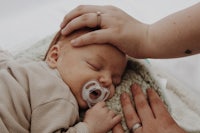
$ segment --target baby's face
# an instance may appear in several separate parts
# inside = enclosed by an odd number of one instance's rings
[[[110,45],[102,44],[98,44],[90,45],[82,47],[75,48],[70,45],[68,39],[66,39],[58,43],[65,43],[64,49],[63,47],[60,51],[60,53],[58,48],[58,53],[57,55],[58,57],[55,61],[55,66],[59,72],[63,80],[70,88],[72,92],[76,98],[80,107],[83,108],[87,108],[88,106],[85,100],[83,100],[82,95],[82,89],[85,83],[86,83],[91,80],[95,80],[99,82],[102,86],[109,89],[110,93],[109,98],[111,98],[114,94],[115,90],[115,86],[119,84],[121,82],[121,78],[125,69],[126,65],[126,58],[125,54],[124,54],[114,47]],[[51,49],[49,53],[49,54],[54,51],[52,51]],[[55,51],[56,53],[56,47],[55,49],[54,53]],[[58,46],[55,45],[54,47]]]

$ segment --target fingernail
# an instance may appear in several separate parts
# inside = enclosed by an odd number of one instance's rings
[[[152,90],[149,88],[148,87],[146,91],[149,92]]]
[[[60,28],[63,28],[64,24],[62,22],[60,25]]]
[[[76,46],[76,40],[74,39],[69,42],[74,46]]]
[[[148,94],[152,93],[153,91],[153,89],[149,88],[146,90]]]
[[[64,29],[61,29],[61,34],[64,35],[65,31]]]
[[[61,29],[61,34],[63,35],[67,35],[69,32],[67,27],[63,27],[62,31]]]
[[[130,87],[135,90],[136,89],[140,86],[136,83],[135,83]]]
[[[127,94],[126,93],[122,93],[121,96],[122,99],[126,99],[127,98]]]

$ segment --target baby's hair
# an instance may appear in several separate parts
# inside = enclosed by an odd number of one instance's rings
[[[49,46],[49,47],[45,55],[43,60],[45,60],[48,54],[48,53],[52,46],[56,45],[58,42],[59,41],[63,40],[65,37],[68,37],[82,31],[87,31],[88,32],[93,31],[99,29],[97,28],[90,28],[87,27],[80,29],[73,32],[66,36],[64,36],[61,34],[61,30],[60,30],[57,32]]]

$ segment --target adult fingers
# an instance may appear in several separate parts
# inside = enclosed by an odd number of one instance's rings
[[[133,84],[131,89],[133,94],[135,104],[137,111],[138,114],[140,119],[142,120],[140,121],[144,124],[145,123],[147,123],[153,119],[154,119],[154,116],[150,107],[144,94],[142,91],[141,87],[137,84],[135,84],[137,83]]]
[[[106,29],[99,29],[101,30],[96,30],[85,34],[80,36],[75,39],[71,40],[71,44],[74,46],[81,46],[91,44],[95,44],[93,43],[97,44],[106,43],[111,43],[112,45],[112,36],[109,36],[111,32],[110,30]]]
[[[64,18],[62,22],[60,27],[63,28],[64,28],[67,23],[68,23],[73,19],[77,17],[86,13],[94,13],[98,11],[102,12],[103,8],[99,8],[102,6],[88,5],[81,5],[77,7],[70,11]]]
[[[149,97],[149,102],[155,117],[159,119],[160,118],[165,116],[166,117],[171,119],[171,117],[167,110],[167,109],[164,104],[161,100],[157,93],[152,89],[147,89],[148,99]]]
[[[121,99],[122,108],[124,113],[124,114],[126,122],[127,125],[129,129],[131,129],[133,125],[139,122],[140,122],[140,120],[137,115],[137,113],[136,113],[134,108],[131,102],[129,95],[127,93],[123,93],[121,96],[120,100]]]
[[[62,34],[65,35],[66,35],[72,32],[73,31],[84,27],[88,27],[93,28],[98,26],[98,18],[97,13],[86,13],[88,14],[84,14],[75,18],[68,23],[61,31]]]

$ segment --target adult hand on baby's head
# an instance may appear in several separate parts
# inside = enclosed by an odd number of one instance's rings
[[[91,108],[86,112],[84,120],[83,120],[88,126],[90,133],[105,133],[112,129],[114,126],[115,125],[121,121],[121,117],[120,115],[116,115],[113,111],[107,108],[105,102],[99,102]]]
[[[75,30],[85,27],[89,27],[94,28],[98,26],[100,29],[85,34],[71,41],[73,46],[79,46],[97,43],[108,43],[114,45],[124,52],[131,56],[138,57],[142,57],[142,51],[139,51],[141,47],[143,49],[145,48],[142,45],[145,40],[147,33],[148,27],[149,26],[138,21],[120,9],[116,7],[112,6],[103,6],[87,5],[86,5],[79,6],[67,14],[64,19],[61,25],[63,35],[66,35],[70,33]]]
[[[147,90],[147,94],[149,101],[149,103],[146,99],[146,98],[139,85],[135,84],[134,84],[131,89],[132,90],[133,98],[136,108],[137,111],[133,108],[129,95],[125,93],[121,95],[121,101],[124,114],[128,128],[130,129],[137,123],[142,123],[140,124],[142,125],[137,128],[135,128],[133,132],[136,133],[186,133],[184,130],[179,127],[170,115],[165,107],[164,103],[161,100],[157,94],[153,89],[149,89]],[[119,126],[117,127],[116,127],[115,131],[116,131],[122,128]],[[123,131],[119,131],[121,132],[114,132],[115,133],[123,133]]]

